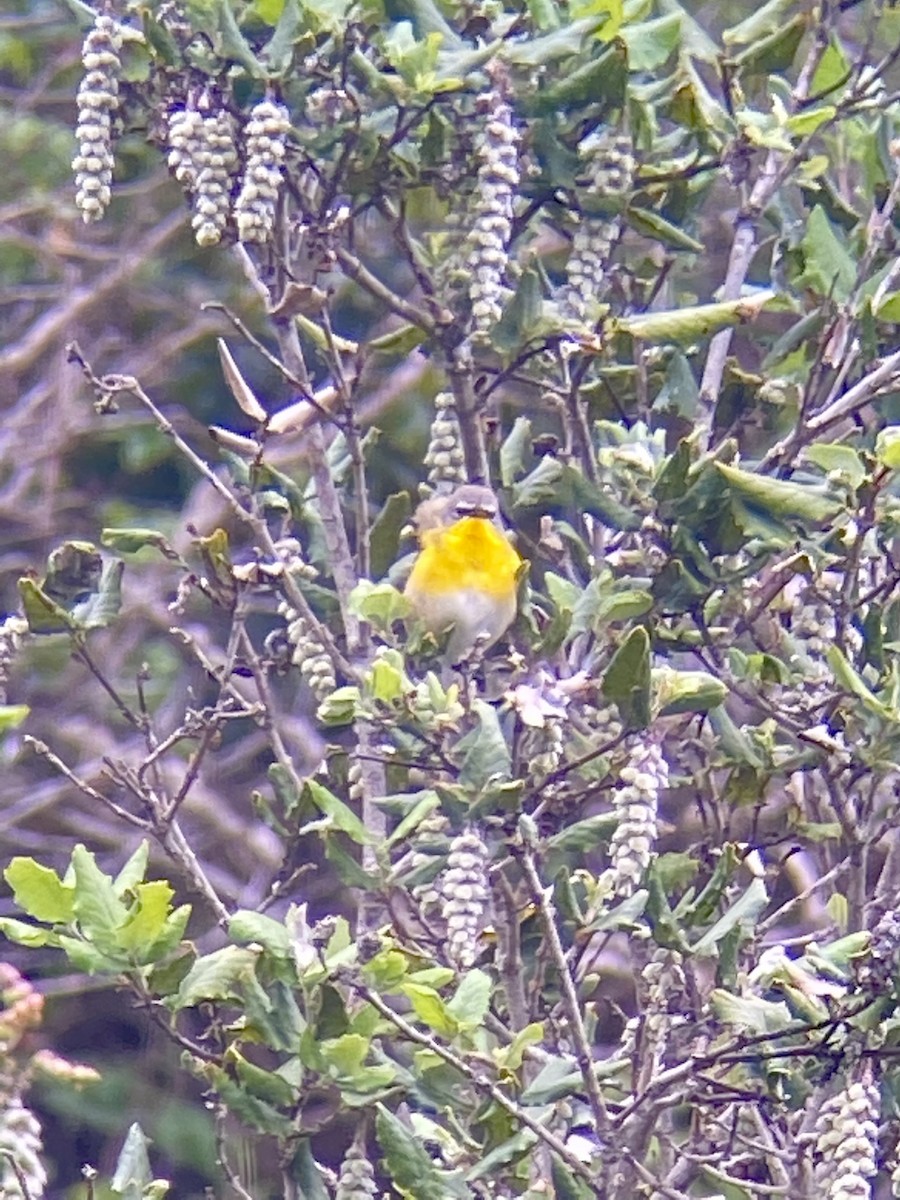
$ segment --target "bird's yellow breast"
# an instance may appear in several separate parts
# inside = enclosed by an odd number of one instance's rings
[[[425,531],[422,536],[422,547],[407,585],[407,592],[414,594],[436,595],[465,590],[472,590],[504,599],[515,592],[517,572],[522,561],[519,555],[500,530],[490,521],[481,517],[464,517],[450,526]]]

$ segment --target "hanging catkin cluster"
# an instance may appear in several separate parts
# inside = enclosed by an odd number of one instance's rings
[[[859,1071],[859,1078],[821,1106],[816,1120],[815,1171],[817,1194],[825,1200],[870,1200],[872,1193],[870,1181],[877,1171],[878,1143],[878,1123],[880,1112],[880,1097],[868,1063],[864,1063]]]
[[[245,130],[246,144],[246,162],[241,188],[235,204],[235,212],[239,241],[261,243],[268,241],[274,227],[277,203],[283,179],[283,165],[286,153],[286,140],[291,128],[289,114],[285,107],[270,100],[263,100],[253,107]]]
[[[0,967],[0,995],[4,1004],[0,1016],[0,1196],[5,1200],[38,1200],[43,1195],[48,1176],[41,1160],[42,1134],[40,1123],[24,1102],[22,1094],[28,1075],[16,1056],[16,1049],[23,1036],[41,1024],[43,997],[10,965],[3,963]]]
[[[860,984],[874,993],[884,993],[890,991],[900,970],[900,914],[894,909],[889,909],[878,920],[872,931],[868,955],[857,964],[856,971],[857,978]]]
[[[611,897],[629,897],[637,889],[650,863],[657,836],[657,814],[659,795],[668,786],[669,776],[668,767],[658,744],[637,739],[632,744],[628,762],[620,771],[619,784],[613,795],[613,805],[619,821],[611,842],[610,851],[611,863],[599,879],[599,890]]]
[[[283,601],[277,610],[287,623],[287,636],[292,648],[292,662],[299,667],[317,701],[322,702],[336,689],[336,680],[332,660],[321,642],[310,629],[308,622]]]
[[[460,425],[453,395],[445,392],[437,395],[434,402],[435,416],[431,426],[429,443],[423,463],[428,469],[428,483],[437,490],[442,484],[456,484],[465,482],[464,452],[462,448]]]
[[[378,1194],[374,1176],[374,1170],[363,1148],[355,1144],[349,1148],[341,1166],[335,1200],[370,1200]]]
[[[86,223],[102,219],[110,201],[112,176],[114,166],[113,143],[119,104],[119,89],[121,33],[114,19],[108,15],[98,14],[83,43],[82,60],[85,72],[78,89],[76,136],[78,150],[71,166],[75,173],[76,195],[75,202]]]
[[[482,929],[489,896],[487,874],[488,850],[480,836],[474,830],[467,830],[452,840],[447,861],[447,868],[441,880],[442,914],[447,926],[447,957],[460,968],[467,968],[473,965],[478,953],[478,937]]]
[[[214,108],[212,98],[205,92],[195,105],[191,99],[184,106],[173,109],[168,115],[169,137],[168,164],[176,178],[191,196],[193,210],[192,225],[197,243],[203,247],[218,244],[227,226],[231,208],[231,196],[238,159],[232,119],[224,109]]]
[[[469,250],[466,266],[470,274],[469,292],[473,332],[484,335],[499,319],[507,292],[506,275],[515,199],[520,179],[518,156],[520,136],[514,123],[511,109],[498,88],[494,87],[478,100],[478,107],[484,118],[476,150],[479,163],[473,226],[468,240]]]
[[[572,248],[566,268],[567,280],[562,290],[560,305],[562,317],[582,324],[593,320],[595,307],[604,298],[609,257],[622,232],[621,208],[632,185],[635,166],[630,139],[622,133],[604,129],[585,138],[579,146],[579,154],[584,164],[583,190],[581,197],[583,212],[573,238]]]
[[[24,618],[16,615],[9,615],[0,622],[0,704],[5,704],[7,700],[7,692],[10,671],[15,657],[24,639],[28,633],[28,623]]]

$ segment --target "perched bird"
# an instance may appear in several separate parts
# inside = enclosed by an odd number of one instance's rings
[[[523,561],[505,535],[500,518],[497,497],[487,486],[463,484],[449,494],[428,499],[419,506],[415,520],[421,549],[404,590],[427,629],[436,634],[452,629],[446,650],[446,661],[453,665],[468,656],[477,644],[486,649],[495,643],[515,619],[517,598],[517,576]]]

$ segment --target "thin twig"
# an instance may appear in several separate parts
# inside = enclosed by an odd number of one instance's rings
[[[531,848],[522,843],[513,847],[513,854],[522,867],[531,896],[539,911],[550,956],[558,974],[563,1003],[569,1023],[577,1061],[587,1093],[597,1133],[602,1136],[609,1128],[609,1113],[601,1092],[594,1067],[594,1056],[588,1041],[574,982],[559,935],[554,908],[550,897],[552,889],[546,889],[541,881]]]

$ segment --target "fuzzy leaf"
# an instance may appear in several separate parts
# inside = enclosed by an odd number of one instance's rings
[[[716,462],[715,467],[731,489],[739,494],[753,507],[762,509],[778,518],[786,520],[796,519],[818,524],[835,517],[842,507],[842,501],[817,485],[807,485],[756,474]]]
[[[744,323],[755,319],[767,302],[775,298],[776,292],[763,290],[754,295],[735,300],[688,307],[664,312],[649,312],[615,319],[610,322],[612,331],[629,335],[654,344],[693,340],[699,337],[708,336],[722,328]]]
[[[29,715],[31,710],[29,706],[24,704],[16,705],[0,705],[0,734],[4,733],[21,725]]]
[[[137,884],[134,889],[135,899],[127,918],[117,932],[117,941],[120,947],[130,953],[140,962],[148,961],[145,956],[162,933],[169,915],[174,890],[165,880]]]
[[[459,781],[462,786],[476,792],[481,790],[492,779],[509,779],[512,762],[509,747],[501,727],[497,711],[493,706],[477,698],[472,704],[472,711],[478,724],[456,743],[454,754],[460,765]]]
[[[130,1127],[117,1161],[115,1171],[110,1186],[112,1191],[121,1195],[127,1200],[142,1200],[145,1190],[152,1180],[152,1175],[148,1153],[149,1140],[144,1134],[138,1123],[133,1123]]]
[[[236,1000],[241,998],[241,986],[254,976],[258,955],[254,951],[234,946],[226,946],[197,960],[182,981],[177,993],[170,1002],[175,1011],[194,1006],[206,1000]]]
[[[492,981],[486,973],[476,968],[466,972],[455,994],[446,1004],[447,1011],[457,1022],[461,1030],[473,1030],[480,1027],[489,1008],[492,991]]]
[[[230,938],[241,944],[258,943],[276,958],[289,958],[291,954],[291,941],[290,936],[284,924],[267,915],[249,910],[237,910],[230,919],[228,929]]]
[[[603,678],[602,688],[603,694],[617,705],[623,724],[629,729],[645,728],[650,722],[650,644],[648,632],[642,626],[634,629],[616,651]]]
[[[818,204],[810,214],[801,247],[804,258],[805,268],[799,284],[811,288],[824,297],[833,295],[837,300],[845,300],[854,286],[856,275],[856,266],[850,253],[830,222],[823,207]]]
[[[335,827],[348,835],[358,845],[371,844],[374,839],[360,819],[351,808],[326,788],[314,780],[308,779],[305,788],[317,808],[325,815],[331,818]]]
[[[376,1119],[376,1133],[392,1182],[402,1195],[419,1200],[470,1200],[472,1194],[457,1172],[451,1173],[439,1170],[415,1133],[383,1105],[378,1104]]]
[[[398,492],[387,497],[372,526],[369,537],[369,543],[372,577],[377,580],[384,576],[397,557],[400,533],[409,520],[411,509],[409,492]]]
[[[626,26],[622,31],[621,35],[628,49],[628,66],[631,71],[650,71],[663,65],[678,45],[681,31],[681,14],[671,13],[659,18]]]

